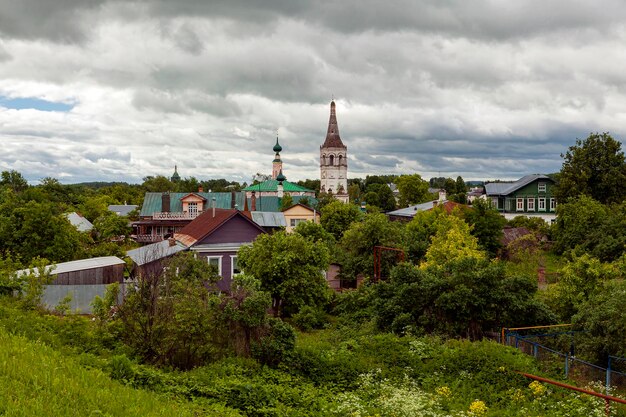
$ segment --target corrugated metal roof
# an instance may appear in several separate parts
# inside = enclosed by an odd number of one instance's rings
[[[85,218],[79,214],[75,212],[65,214],[65,216],[68,220],[78,231],[83,232],[87,232],[93,229],[94,225]]]
[[[144,246],[136,249],[130,250],[126,252],[127,256],[136,264],[140,266],[173,255],[186,249],[184,245],[179,242],[176,242],[172,245],[168,239],[163,241]]]
[[[256,207],[257,211],[270,212],[281,212],[281,199],[275,196],[265,196],[261,197],[256,197]],[[316,198],[307,196],[292,196],[292,200],[294,204],[298,203],[302,200],[308,201],[310,205],[316,205],[318,201]],[[251,208],[251,199],[248,199],[248,207]]]
[[[444,201],[434,200],[429,202],[423,203],[416,205],[386,213],[387,215],[396,216],[410,217],[414,217],[417,212],[430,210],[436,207],[443,207],[447,213],[451,213],[455,208],[464,205],[451,201],[446,200]]]
[[[86,270],[116,265],[125,264],[123,260],[114,256],[109,256],[105,257],[101,257],[85,259],[61,263],[48,265],[44,268],[48,271],[54,266],[52,273],[53,275],[70,272]],[[16,272],[17,276],[29,273],[30,269],[24,269]]]
[[[246,191],[269,192],[276,192],[278,189],[278,181],[274,179],[270,179],[261,183],[249,186],[242,191]],[[283,181],[283,190],[287,192],[315,192],[309,189],[287,181]]]
[[[136,205],[109,205],[107,210],[114,212],[119,215],[123,216],[127,216],[131,211],[135,210],[138,206]]]
[[[251,212],[252,218],[254,222],[263,227],[287,227],[285,216],[282,212],[268,212],[254,211],[256,212]]]
[[[487,195],[507,195],[531,183],[536,180],[541,179],[550,181],[554,181],[549,177],[542,174],[531,174],[525,176],[514,182],[486,183],[485,186],[485,190]]]

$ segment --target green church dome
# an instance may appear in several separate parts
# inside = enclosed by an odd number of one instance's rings
[[[282,151],[282,147],[280,145],[278,141],[278,136],[276,139],[276,143],[273,148],[273,151],[277,153],[281,152]]]

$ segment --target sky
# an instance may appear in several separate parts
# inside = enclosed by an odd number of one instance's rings
[[[380,174],[420,174],[423,178],[463,176],[465,180],[516,179],[526,174],[558,172],[566,149],[593,132],[609,132],[620,142],[626,133],[626,5],[623,1],[529,0],[467,0],[326,1],[277,0],[255,1],[231,0],[0,0],[0,170],[17,170],[33,184],[48,176],[65,183],[92,181],[142,182],[144,176],[171,175],[176,164],[181,177],[220,178],[249,183],[254,173],[270,174],[277,131],[283,150],[284,173],[289,180],[319,179],[319,147],[325,139],[331,98],[335,98],[340,135],[348,150],[349,178]]]

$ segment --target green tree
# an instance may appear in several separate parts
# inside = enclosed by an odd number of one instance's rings
[[[358,207],[352,204],[345,204],[336,200],[320,208],[321,216],[321,225],[338,240],[342,237],[344,232],[348,229],[353,222],[358,221],[362,218],[363,214]]]
[[[9,188],[18,193],[23,191],[28,188],[28,183],[22,175],[22,174],[14,170],[9,171],[3,171],[0,175],[0,187],[4,186]]]
[[[451,261],[434,268],[418,268],[407,263],[402,264],[393,269],[391,280],[377,284],[371,301],[377,325],[381,330],[391,330],[399,334],[408,331],[416,333],[434,333],[457,337],[466,337],[474,340],[480,339],[486,330],[496,330],[503,326],[538,324],[547,324],[555,320],[545,305],[535,299],[536,286],[525,277],[508,277],[503,264],[473,257],[465,257]]]
[[[281,199],[280,198],[281,210],[284,210],[290,207],[294,204],[292,196],[289,194],[284,194],[284,195]]]
[[[428,183],[422,179],[420,175],[416,174],[411,175],[403,175],[397,178],[396,183],[400,196],[399,203],[400,207],[406,207],[410,205],[420,203],[425,201],[429,198],[428,187]]]
[[[454,216],[442,216],[438,218],[437,227],[437,233],[432,237],[432,242],[427,251],[425,257],[425,262],[421,265],[424,267],[442,266],[450,262],[466,258],[485,259],[486,255],[479,247],[477,238],[471,235],[471,228],[467,223],[458,217]]]
[[[389,221],[386,215],[379,213],[366,214],[361,222],[354,222],[344,234],[341,240],[340,245],[345,255],[342,268],[342,274],[348,277],[355,278],[359,274],[372,277],[374,273],[374,259],[373,252],[375,246],[381,246],[394,247],[399,249],[403,249],[402,244],[404,231],[401,223]],[[385,258],[382,270],[388,270],[390,265],[396,258],[397,253],[390,253],[391,259]]]
[[[120,216],[112,212],[108,211],[96,219],[94,223],[94,226],[99,236],[99,240],[106,240],[117,237],[130,235],[131,230],[127,216]]]
[[[553,233],[555,241],[555,250],[560,253],[578,248],[584,251],[590,250],[595,244],[595,239],[591,240],[592,232],[601,228],[605,218],[610,215],[608,207],[586,195],[581,195],[572,198],[563,204],[559,204],[557,208],[557,221],[553,228]]]
[[[412,262],[416,264],[423,260],[430,245],[432,237],[436,234],[437,230],[438,220],[441,216],[446,216],[448,215],[442,207],[438,207],[430,210],[425,210],[417,212],[413,218],[406,226],[406,244],[408,252],[408,259]]]
[[[148,176],[143,179],[142,188],[147,192],[161,192],[172,191],[176,190],[176,186],[169,179],[164,176],[158,175],[160,176]]]
[[[472,228],[471,234],[477,238],[481,248],[490,254],[491,257],[496,256],[499,250],[502,246],[501,241],[503,234],[503,228],[506,223],[506,219],[499,213],[497,209],[493,207],[490,201],[477,198],[471,208],[463,211],[463,217]]]
[[[613,138],[607,133],[593,133],[583,140],[577,139],[576,145],[569,147],[568,151],[563,155],[564,161],[560,173],[555,195],[560,202],[564,203],[569,199],[584,194],[602,203],[622,202],[626,196],[626,163],[624,155],[621,149],[621,143]]]
[[[446,178],[443,188],[445,189],[447,196],[451,196],[455,194],[460,191],[457,191],[456,182],[451,178]]]
[[[109,213],[108,208],[109,204],[111,204],[111,200],[108,195],[104,194],[86,198],[83,203],[79,205],[79,212],[88,220],[93,223],[98,218]]]
[[[294,228],[293,232],[299,234],[307,239],[317,243],[323,243],[331,249],[335,246],[336,241],[333,235],[327,231],[319,224],[315,223],[311,221],[304,221],[306,222],[301,222]]]
[[[185,369],[200,365],[213,358],[221,351],[220,322],[216,320],[219,297],[207,290],[206,285],[216,282],[219,278],[217,271],[204,260],[197,259],[190,253],[180,253],[171,258],[163,268],[156,267],[140,274],[134,286],[129,286],[124,302],[119,308],[119,315],[122,325],[122,336],[126,343],[133,348],[138,355],[148,362]]]
[[[456,180],[456,185],[455,190],[457,194],[460,193],[464,193],[467,191],[467,187],[462,177],[460,176],[458,176]]]
[[[261,282],[261,290],[271,293],[273,313],[276,317],[294,314],[302,307],[306,305],[314,306],[326,302],[328,290],[323,273],[328,267],[329,261],[329,251],[327,246],[318,244],[297,233],[288,234],[282,230],[273,234],[259,235],[252,245],[239,248],[238,259],[240,265],[247,275],[253,276]]]

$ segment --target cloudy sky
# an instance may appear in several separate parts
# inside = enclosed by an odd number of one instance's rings
[[[388,173],[420,173],[424,178],[461,175],[466,179],[515,179],[529,173],[548,173],[560,170],[561,154],[578,139],[596,131],[609,131],[620,141],[626,132],[626,6],[623,1],[584,2],[572,0],[535,1],[297,0],[146,0],[142,1],[70,0],[0,0],[0,170],[17,169],[33,184],[50,175],[64,183],[88,181],[140,182],[145,175],[171,175],[175,164],[183,177],[218,178],[247,181],[257,172],[271,174],[272,148],[278,128],[286,176],[291,180],[319,177],[319,148],[325,137],[331,97],[335,96],[340,133],[349,153],[349,177]]]

